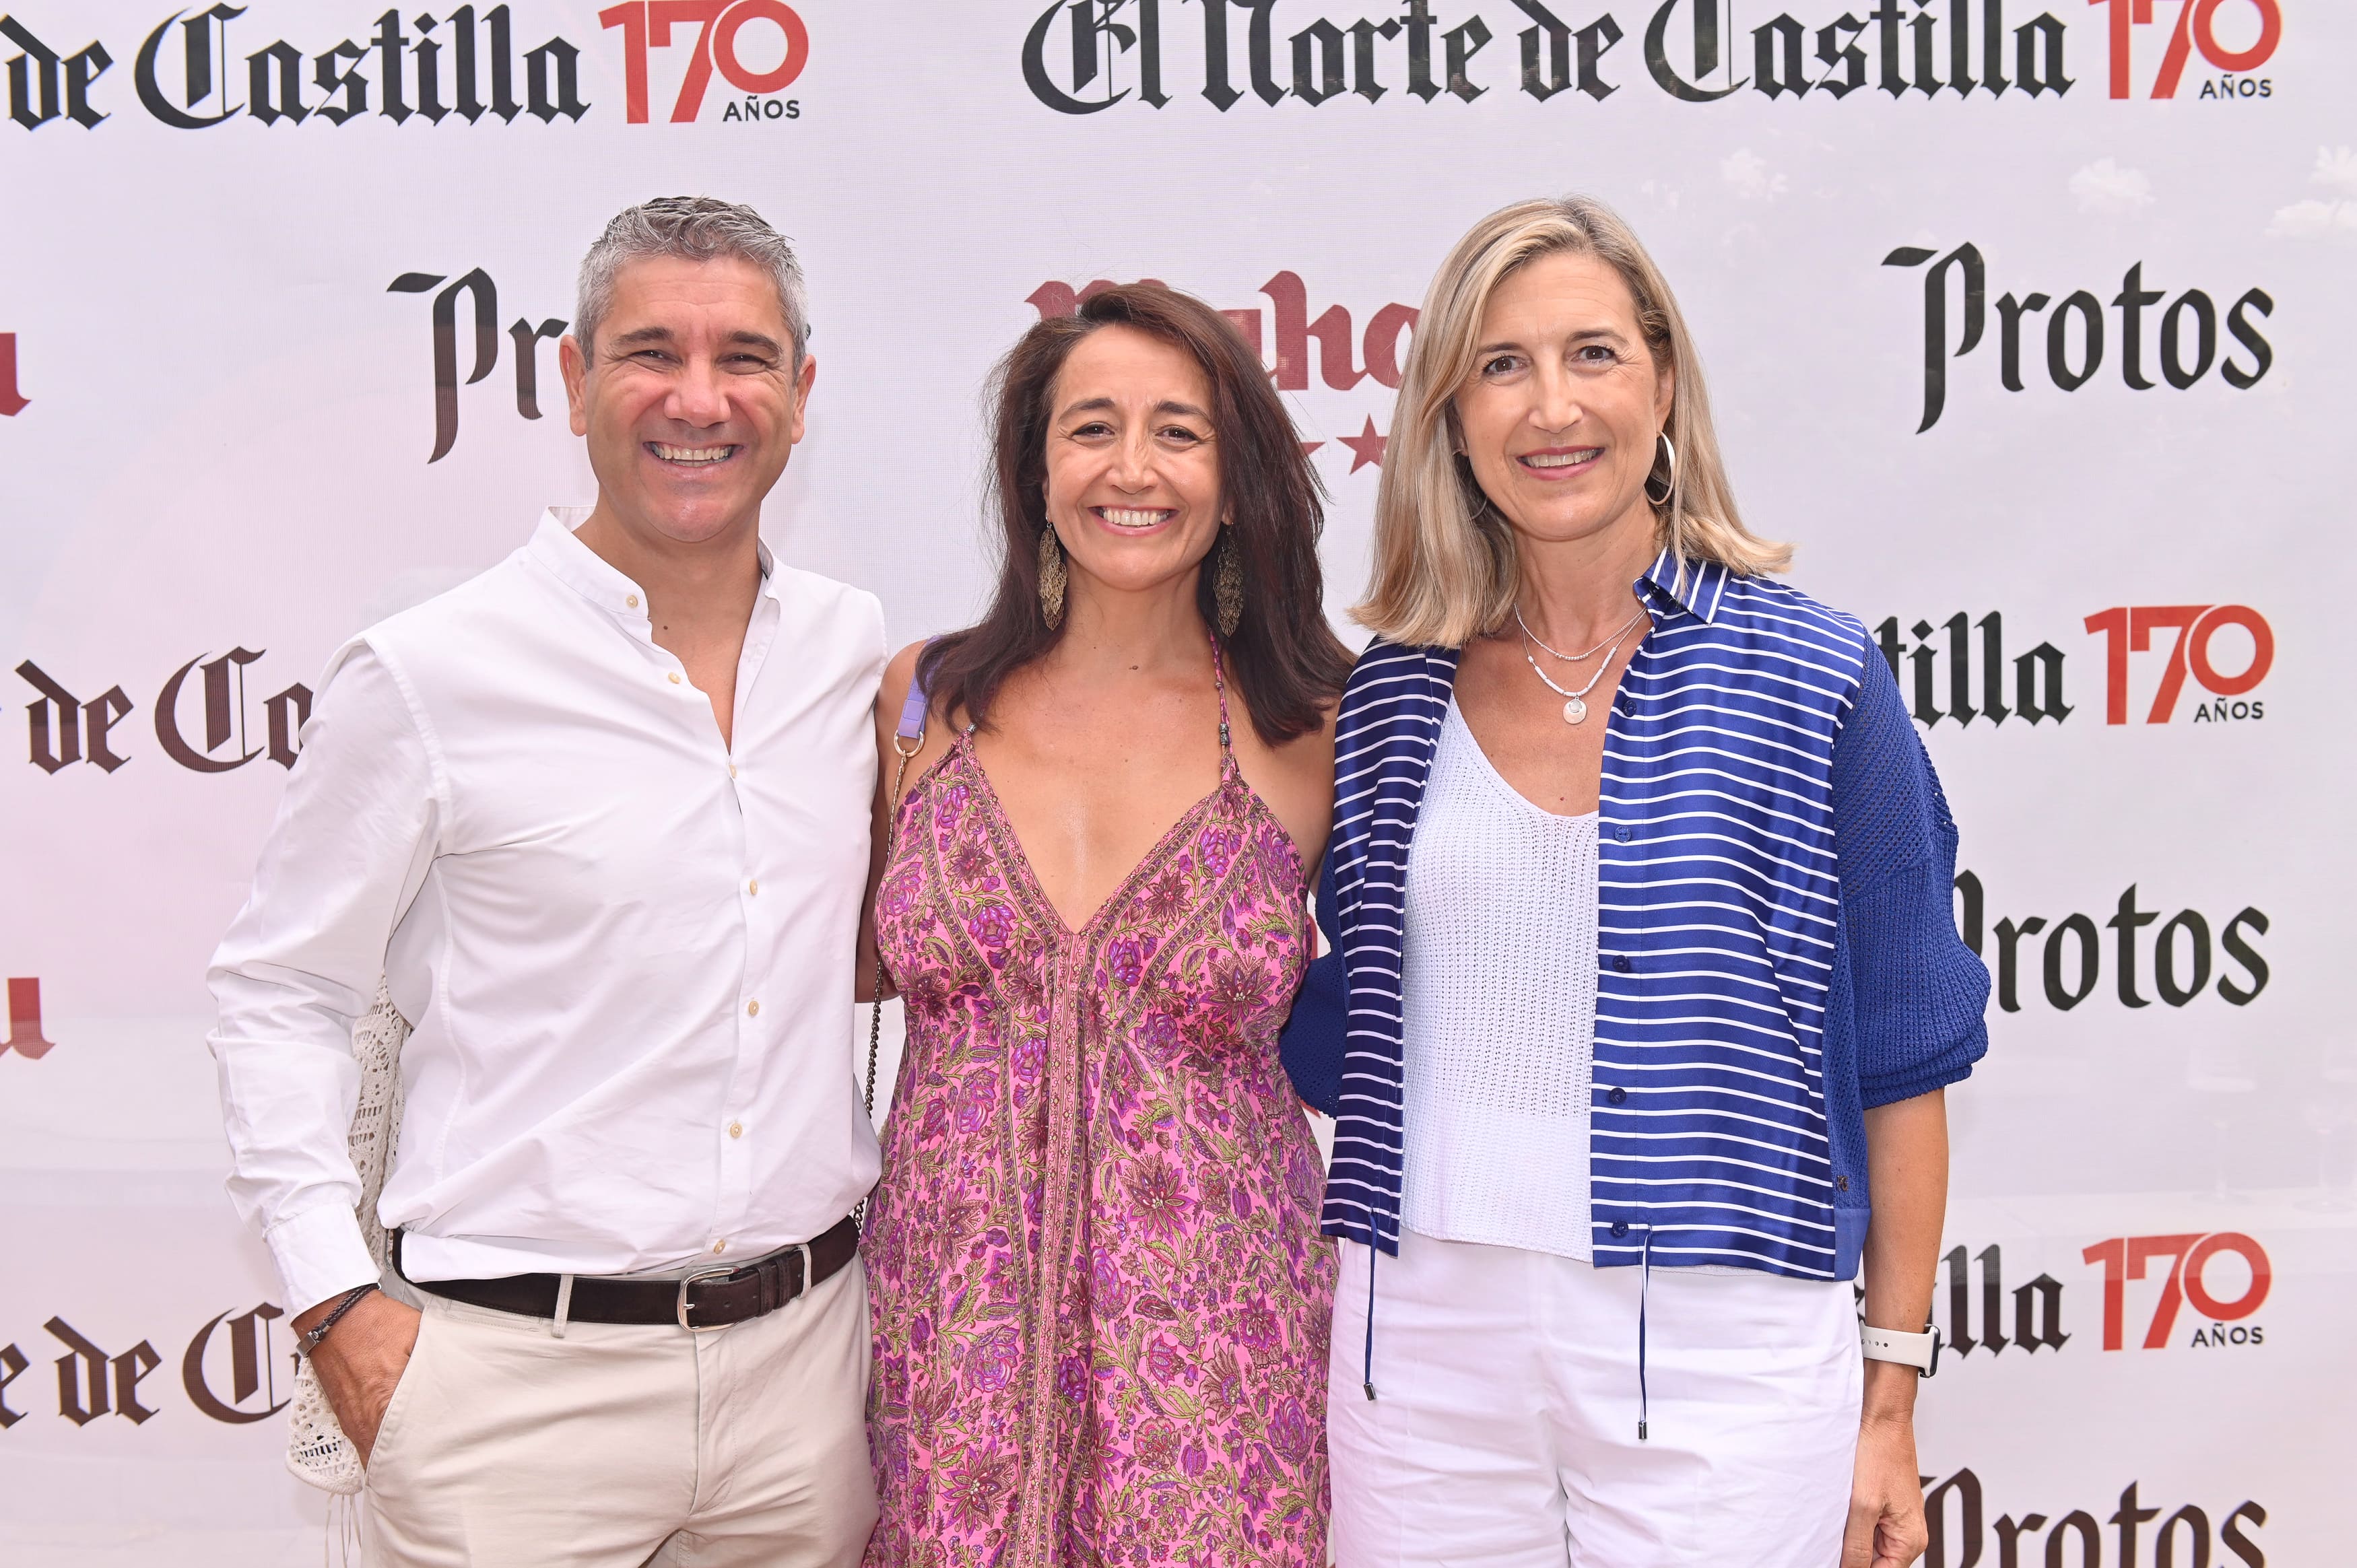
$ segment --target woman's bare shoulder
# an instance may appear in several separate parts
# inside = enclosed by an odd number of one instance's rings
[[[914,681],[919,659],[929,642],[924,639],[906,646],[892,657],[888,663],[882,681],[879,701],[895,708],[903,701]]]

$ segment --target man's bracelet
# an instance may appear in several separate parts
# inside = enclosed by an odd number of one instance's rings
[[[335,1326],[362,1297],[379,1288],[378,1283],[371,1283],[357,1287],[346,1294],[326,1317],[313,1328],[300,1333],[307,1353],[325,1339]]]

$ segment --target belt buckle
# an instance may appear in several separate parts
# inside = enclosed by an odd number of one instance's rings
[[[814,1283],[813,1277],[814,1261],[808,1242],[791,1244],[782,1251],[801,1253],[802,1274],[796,1295],[806,1295],[813,1290]]]
[[[689,1321],[689,1292],[694,1284],[704,1280],[726,1276],[737,1272],[737,1265],[716,1265],[694,1272],[681,1279],[677,1298],[676,1314],[679,1326],[692,1334],[715,1331],[733,1326],[728,1323],[698,1326]]]

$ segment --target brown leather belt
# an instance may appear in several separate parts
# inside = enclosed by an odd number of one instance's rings
[[[638,1281],[602,1276],[575,1276],[566,1312],[567,1321],[640,1325],[674,1324],[691,1331],[711,1330],[754,1319],[778,1309],[839,1272],[857,1254],[858,1230],[848,1217],[806,1244],[796,1244],[743,1265],[715,1265],[678,1281]],[[494,1279],[409,1281],[419,1289],[457,1302],[524,1316],[554,1319],[563,1277],[551,1273],[535,1273]],[[401,1273],[401,1232],[394,1232],[393,1266]]]

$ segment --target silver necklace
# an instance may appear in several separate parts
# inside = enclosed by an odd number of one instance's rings
[[[1555,682],[1537,663],[1529,646],[1534,640],[1525,629],[1525,660],[1537,676],[1549,689],[1564,698],[1563,714],[1566,724],[1577,725],[1583,722],[1588,711],[1584,697],[1609,671],[1613,657],[1633,624],[1633,619],[1609,645],[1610,649],[1596,672],[1586,684],[1577,692],[1567,691]]]
[[[1516,604],[1513,609],[1519,627],[1527,639],[1559,660],[1566,662],[1580,662],[1591,657],[1609,643],[1615,644],[1643,613],[1641,607],[1618,629],[1587,651],[1577,654],[1566,654],[1555,650],[1529,628]]]

